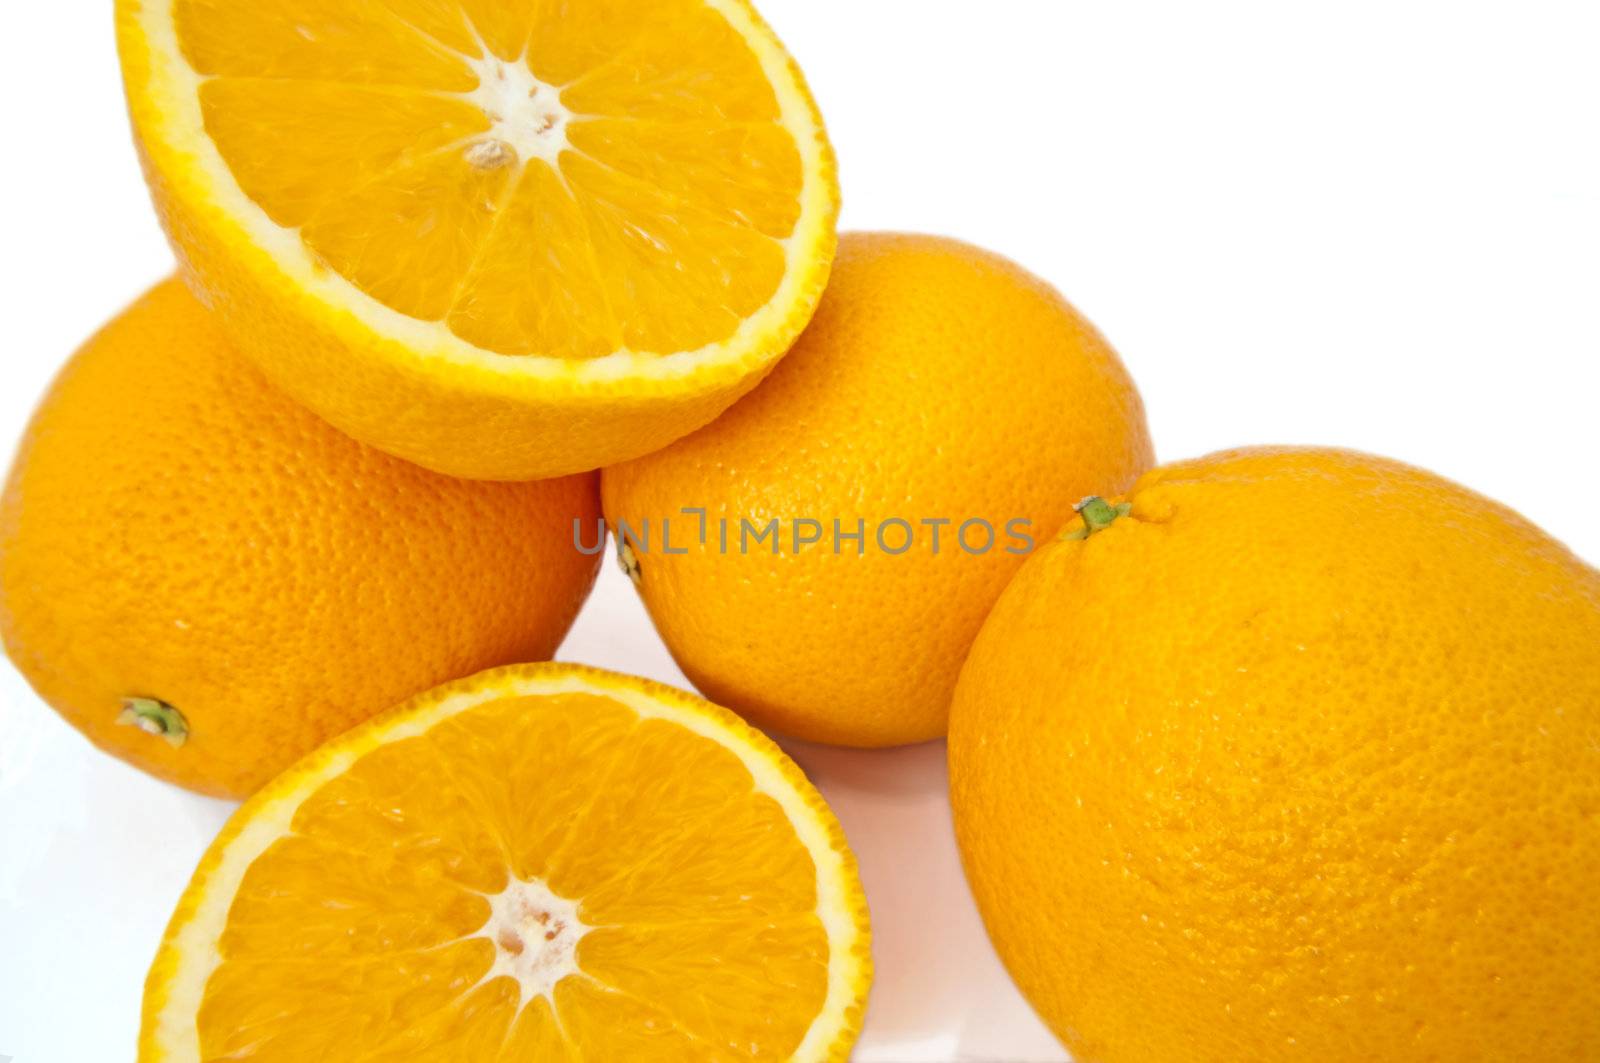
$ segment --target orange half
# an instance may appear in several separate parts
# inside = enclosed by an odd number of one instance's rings
[[[178,907],[147,981],[140,1060],[365,1061],[685,1060],[844,1060],[858,1032],[870,974],[866,909],[855,866],[835,819],[795,765],[767,739],[725,710],[653,682],[552,663],[502,669],[442,687],[334,741],[280,777],[240,808],[208,851]]]
[[[704,423],[759,379],[809,319],[831,263],[838,196],[832,157],[815,107],[795,64],[745,0],[118,0],[119,35],[133,123],[157,206],[193,285],[241,346],[287,389],[358,438],[443,472],[508,480],[574,472],[647,452]]]

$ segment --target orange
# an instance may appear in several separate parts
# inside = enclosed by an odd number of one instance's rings
[[[952,707],[949,754],[955,822],[968,876],[995,946],[1036,1010],[1084,1063],[1356,1061],[1367,1063],[1579,1063],[1600,1057],[1600,574],[1520,516],[1464,488],[1396,462],[1332,449],[1252,449],[1171,465],[1148,474],[1127,497],[1128,513],[1093,505],[1095,533],[1076,523],[1066,539],[1034,555],[1003,595],[973,648]]]
[[[842,238],[833,279],[810,327],[767,382],[712,425],[655,454],[603,472],[606,515],[630,550],[628,565],[661,635],[686,674],[708,696],[760,724],[801,738],[859,746],[885,746],[940,737],[959,667],[984,617],[1033,541],[1043,541],[1072,515],[1072,504],[1092,490],[1128,487],[1152,460],[1141,400],[1119,359],[1099,333],[1046,283],[1003,258],[958,241],[919,235],[856,233]],[[756,535],[777,520],[776,536],[755,540]]]
[[[357,439],[439,471],[481,479],[532,479],[581,471],[644,454],[705,423],[756,383],[804,327],[827,278],[839,195],[831,151],[813,101],[795,63],[746,0],[613,0],[583,3],[509,0],[116,0],[118,35],[132,123],[158,211],[194,289],[239,347],[283,388]]]
[[[867,912],[854,862],[836,820],[796,766],[769,740],[723,709],[657,684],[572,665],[503,668],[442,687],[337,739],[276,779],[237,812],[208,851],[178,907],[146,983],[141,1063],[202,1059],[395,1061],[844,1061],[859,1029],[870,976]]]
[[[597,560],[575,550],[573,520],[599,520],[594,475],[510,486],[447,479],[355,443],[272,389],[227,346],[200,305],[175,280],[161,284],[89,342],[68,364],[32,419],[0,503],[0,632],[11,659],[44,698],[97,745],[162,778],[208,793],[241,797],[332,735],[424,688],[491,665],[552,655],[592,586]]]

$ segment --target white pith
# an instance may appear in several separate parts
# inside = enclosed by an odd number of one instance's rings
[[[506,355],[474,345],[453,333],[444,321],[425,321],[389,308],[317,261],[296,230],[278,225],[246,195],[204,127],[199,90],[206,78],[189,66],[181,50],[174,15],[175,0],[143,0],[134,14],[150,50],[146,94],[157,101],[145,131],[148,144],[184,161],[195,176],[188,190],[198,201],[213,204],[250,245],[260,249],[271,264],[250,263],[251,272],[281,271],[290,287],[321,306],[330,319],[350,314],[379,339],[391,339],[420,364],[442,361],[494,379],[497,392],[509,381],[525,381],[545,387],[559,381],[578,390],[602,389],[608,383],[643,380],[684,382],[715,367],[739,367],[739,372],[772,362],[784,352],[761,343],[787,321],[803,291],[815,281],[803,264],[815,260],[818,246],[831,238],[832,186],[820,175],[832,172],[826,141],[811,104],[787,56],[742,0],[702,0],[746,41],[770,82],[779,106],[779,123],[793,135],[806,178],[800,194],[800,213],[791,236],[777,242],[787,257],[785,276],[767,303],[746,318],[728,339],[688,351],[636,351],[625,347],[596,358],[572,359],[533,354]]]
[[[301,804],[327,782],[348,770],[362,756],[381,745],[422,734],[455,714],[496,698],[589,694],[603,696],[634,711],[640,718],[669,721],[732,752],[752,775],[752,790],[776,801],[816,866],[816,914],[829,942],[827,992],[814,1022],[791,1057],[795,1061],[824,1060],[848,1021],[847,1011],[863,969],[856,949],[862,944],[848,890],[856,877],[833,842],[829,828],[765,750],[714,717],[647,690],[603,682],[582,671],[551,670],[521,676],[512,668],[495,684],[448,693],[426,709],[365,731],[359,746],[326,753],[321,763],[306,767],[294,790],[270,796],[224,849],[193,912],[178,915],[162,953],[174,952],[181,962],[168,977],[162,1009],[153,1019],[164,1060],[201,1063],[196,1019],[208,981],[223,959],[216,946],[238,888],[253,861],[288,832]],[[491,914],[475,936],[487,935],[499,914],[495,898],[526,897],[556,905],[573,904],[539,885],[512,880],[504,892],[490,899]],[[518,978],[524,1005],[539,995],[531,991],[559,967],[563,976],[583,974],[575,961],[576,939],[571,970],[558,963],[539,978]],[[477,985],[495,976],[493,968]]]
[[[543,881],[511,878],[503,892],[489,896],[490,916],[475,936],[488,938],[495,946],[495,960],[478,984],[509,976],[520,988],[519,1010],[535,997],[549,998],[554,1011],[553,989],[562,979],[578,972],[577,945],[589,928],[582,923],[578,903],[555,894]]]
[[[482,169],[539,159],[553,165],[568,146],[566,128],[572,116],[561,101],[559,89],[539,80],[525,62],[507,62],[496,58],[485,46],[483,58],[463,57],[479,79],[478,87],[463,97],[482,110],[492,123],[490,132],[467,149],[467,158]],[[502,157],[504,148],[515,154]]]

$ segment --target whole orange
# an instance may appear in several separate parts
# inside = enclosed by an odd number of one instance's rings
[[[1522,517],[1464,488],[1395,462],[1331,449],[1233,451],[1152,471],[1131,491],[1126,516],[1100,506],[1092,535],[1082,523],[1026,564],[987,620],[961,677],[952,712],[949,754],[956,826],[966,869],[991,937],[1020,987],[1081,1063],[1593,1061],[1600,1058],[1600,575]]]
[[[244,796],[325,739],[423,689],[489,666],[552,656],[592,585],[597,561],[574,548],[573,520],[599,520],[596,475],[522,484],[474,483],[437,475],[353,442],[276,392],[223,342],[205,310],[174,280],[159,285],[86,344],[63,370],[28,427],[0,504],[0,634],[14,663],[45,700],[100,747],[148,771],[197,791]]]
[[[919,235],[855,233],[842,237],[832,277],[814,319],[790,353],[757,389],[714,423],[665,449],[603,472],[604,506],[654,623],[686,675],[708,696],[764,726],[805,739],[858,746],[885,746],[940,737],[960,664],[986,613],[1028,550],[1067,520],[1078,497],[1105,484],[1127,487],[1152,461],[1142,402],[1121,362],[1100,334],[1049,285],[1006,259],[955,240]]]

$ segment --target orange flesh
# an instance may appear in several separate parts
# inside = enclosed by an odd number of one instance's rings
[[[218,943],[222,960],[207,984],[198,1020],[203,1059],[348,1060],[780,1059],[793,1053],[827,996],[829,946],[816,910],[815,865],[777,803],[754,789],[750,773],[734,754],[672,722],[641,718],[626,706],[589,693],[500,699],[466,709],[419,735],[380,746],[312,794],[295,813],[291,831],[256,858],[241,883]],[[494,932],[489,899],[514,877],[576,902],[585,932],[577,943],[577,971],[527,1000],[513,976],[486,978],[499,947],[529,960],[565,927],[532,934]]]
[[[189,64],[204,78],[199,94],[207,130],[245,193],[279,225],[296,230],[314,257],[378,301],[408,316],[443,323],[460,338],[495,352],[587,359],[621,350],[668,353],[721,342],[774,295],[786,270],[785,244],[800,217],[801,158],[758,58],[725,19],[701,0],[630,0],[602,5],[526,0],[174,0],[180,45]],[[528,137],[565,136],[550,160],[526,152],[506,154],[490,110],[468,95],[501,75],[534,76],[570,117],[558,131],[527,127]]]

